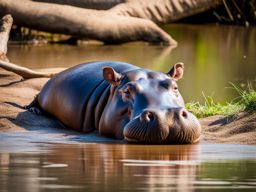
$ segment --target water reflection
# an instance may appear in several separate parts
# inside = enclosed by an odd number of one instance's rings
[[[245,85],[247,81],[251,81],[256,85],[256,77],[255,73],[256,69],[255,61],[256,57],[255,53],[256,47],[256,28],[249,28],[229,26],[204,26],[182,25],[165,26],[165,30],[169,32],[179,43],[178,47],[173,49],[161,46],[152,46],[145,43],[131,43],[115,46],[107,46],[91,44],[80,46],[50,45],[44,46],[19,46],[9,45],[8,57],[14,62],[23,64],[28,67],[33,68],[58,67],[68,67],[82,62],[100,60],[116,60],[128,62],[143,67],[165,72],[169,70],[170,66],[177,62],[181,61],[186,64],[186,70],[184,79],[180,83],[180,88],[186,100],[203,100],[202,91],[207,95],[213,95],[216,100],[221,101],[236,97],[235,90],[225,88],[230,86],[229,82]]]
[[[0,169],[1,173],[0,178],[0,190],[5,191],[28,191],[57,190],[94,191],[133,191],[137,190],[146,191],[188,191],[216,189],[232,190],[236,188],[253,190],[256,186],[256,176],[254,172],[256,166],[255,162],[249,159],[245,160],[205,161],[208,152],[206,148],[201,145],[155,146],[115,144],[92,144],[62,145],[58,144],[51,147],[47,153],[38,153],[28,154],[24,153],[12,154],[4,153],[0,154]],[[254,153],[255,158],[255,148],[249,150],[245,147],[245,153]],[[235,154],[234,146],[225,147],[230,150]],[[220,154],[217,153],[216,160]],[[220,146],[215,146],[215,150],[219,147]],[[221,157],[226,157],[223,153]]]

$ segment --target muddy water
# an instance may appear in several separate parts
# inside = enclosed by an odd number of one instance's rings
[[[38,143],[37,137],[26,139],[24,132],[7,138],[2,132],[0,146],[0,191],[34,192],[41,191],[158,191],[255,191],[256,185],[256,146],[213,144],[202,143],[195,145],[153,146],[121,144],[117,143],[113,144],[98,142],[94,143],[94,136],[89,144],[78,140],[72,141],[68,144],[56,144]],[[256,30],[252,28],[206,26],[190,26],[174,25],[165,28],[179,42],[179,46],[173,49],[159,46],[151,46],[144,43],[132,43],[116,46],[105,46],[93,44],[76,46],[58,45],[34,46],[20,46],[10,45],[8,56],[12,62],[21,63],[25,66],[32,68],[67,67],[87,61],[98,60],[119,60],[160,71],[167,71],[172,64],[181,60],[187,65],[184,79],[180,83],[180,89],[186,101],[197,100],[203,100],[201,92],[211,95],[219,101],[223,101],[236,96],[234,90],[225,88],[232,82],[243,85],[250,81],[255,85],[256,57]]]
[[[81,144],[46,144],[40,143],[37,147],[36,151],[25,152],[26,150],[14,153],[0,153],[0,191],[15,191],[19,192],[24,191],[28,192],[43,191],[122,191],[231,191],[255,191],[256,185],[256,149],[254,146],[232,145],[209,144],[191,145],[167,146],[152,146],[120,144],[85,143]]]
[[[211,95],[218,101],[225,101],[233,98],[237,96],[236,92],[232,89],[226,88],[231,86],[230,82],[240,85],[245,86],[249,81],[256,85],[256,28],[249,28],[225,26],[200,26],[178,25],[164,27],[179,43],[178,47],[174,48],[155,46],[151,46],[145,43],[130,43],[117,46],[90,45],[73,46],[57,45],[35,46],[18,46],[10,45],[8,55],[11,61],[22,64],[28,67],[33,68],[62,67],[67,67],[88,61],[103,60],[115,60],[128,62],[143,67],[165,72],[169,70],[170,66],[176,62],[180,61],[184,62],[186,66],[184,79],[179,83],[181,92],[186,101],[196,100],[203,101],[202,91],[206,95]]]

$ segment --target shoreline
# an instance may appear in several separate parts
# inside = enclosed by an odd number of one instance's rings
[[[58,121],[48,117],[42,116],[38,116],[27,111],[22,108],[24,105],[28,105],[46,82],[49,78],[39,78],[26,80],[22,80],[21,77],[10,72],[0,69],[0,137],[10,140],[9,143],[13,141],[17,145],[18,140],[29,142],[59,142],[70,143],[74,142],[81,143],[80,141],[97,142],[111,142],[115,143],[120,141],[118,141],[100,136],[95,133],[86,134],[64,128]],[[227,121],[227,117],[219,115],[212,116],[200,119],[200,122],[202,126],[202,136],[199,143],[218,143],[243,144],[256,145],[256,113],[249,114],[251,113],[242,112],[234,116],[234,117],[231,121]],[[54,69],[40,70],[45,72],[50,70],[56,72],[64,69],[57,68],[59,69]]]

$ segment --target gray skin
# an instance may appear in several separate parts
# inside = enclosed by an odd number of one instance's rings
[[[66,126],[76,130],[87,132],[98,130],[101,135],[119,139],[124,139],[130,142],[153,143],[194,143],[200,140],[201,127],[196,117],[185,109],[184,101],[178,90],[177,81],[183,76],[184,66],[182,63],[175,64],[168,73],[162,73],[140,68],[126,63],[109,61],[95,62],[79,65],[66,70],[58,74],[48,81],[36,98],[28,107],[29,110],[39,113],[43,111],[48,113],[54,116]]]

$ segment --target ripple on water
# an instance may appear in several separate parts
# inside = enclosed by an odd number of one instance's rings
[[[45,164],[47,165],[43,165],[42,168],[59,168],[68,167],[68,164]]]
[[[125,166],[167,166],[184,165],[198,165],[200,164],[200,160],[185,160],[187,161],[181,160],[177,161],[159,160],[144,160],[126,159],[122,159],[124,160],[119,160],[124,163],[122,164]]]
[[[53,184],[44,184],[39,186],[41,187],[39,188],[50,189],[69,189],[82,188],[82,186],[69,185],[65,185]]]

